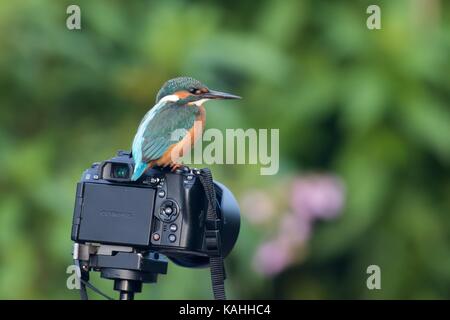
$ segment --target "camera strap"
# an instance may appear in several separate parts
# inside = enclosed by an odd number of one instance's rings
[[[214,184],[211,172],[209,169],[205,168],[200,171],[199,178],[204,188],[208,204],[205,228],[206,226],[205,240],[206,238],[206,248],[209,256],[210,264],[212,288],[215,300],[226,300],[225,287],[224,282],[226,277],[223,257],[221,252],[220,225],[220,220],[217,214],[216,207],[216,197]]]

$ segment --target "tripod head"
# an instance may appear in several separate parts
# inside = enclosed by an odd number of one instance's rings
[[[90,271],[100,271],[102,278],[114,280],[114,289],[120,293],[120,300],[133,300],[135,293],[141,292],[143,283],[156,283],[158,274],[166,274],[168,261],[166,257],[157,252],[145,251],[140,251],[129,247],[105,245],[93,244],[83,244],[75,243],[73,255],[78,266],[80,267],[81,293],[82,299],[87,299],[87,295],[85,286],[88,284]]]

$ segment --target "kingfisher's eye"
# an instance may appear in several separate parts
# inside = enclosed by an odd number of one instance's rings
[[[190,88],[188,91],[193,94],[197,94],[196,95],[203,93],[202,92],[200,89],[196,88]]]

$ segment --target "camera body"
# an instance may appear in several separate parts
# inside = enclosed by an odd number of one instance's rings
[[[73,241],[83,244],[90,243],[131,247],[143,251],[154,251],[162,253],[178,264],[189,267],[204,266],[209,263],[205,240],[205,225],[208,203],[202,184],[199,178],[200,170],[184,167],[174,172],[163,169],[150,169],[137,181],[129,180],[133,171],[134,163],[130,153],[120,151],[116,157],[93,165],[83,173],[81,180],[77,185],[76,197],[71,237]],[[239,231],[240,219],[239,208],[233,194],[224,186],[215,181],[216,201],[216,210],[219,216],[219,227],[222,240],[221,245],[222,253],[224,257],[230,252],[236,242]]]

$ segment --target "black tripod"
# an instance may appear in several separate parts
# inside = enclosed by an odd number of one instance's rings
[[[167,257],[155,252],[118,251],[119,250],[131,250],[127,247],[97,246],[87,244],[77,244],[74,248],[74,258],[80,268],[80,275],[81,285],[80,292],[82,300],[88,300],[86,289],[87,286],[106,297],[109,298],[89,283],[89,270],[100,271],[102,278],[114,280],[114,289],[120,293],[120,300],[133,300],[135,293],[141,292],[143,283],[156,283],[158,274],[167,274]]]

